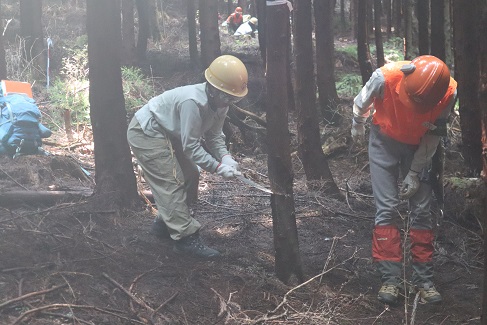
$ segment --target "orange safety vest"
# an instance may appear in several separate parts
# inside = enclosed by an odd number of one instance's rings
[[[227,22],[229,23],[233,23],[237,25],[240,25],[243,21],[243,16],[242,14],[238,14],[234,12],[228,17]]]
[[[450,83],[447,91],[445,95],[441,100],[432,110],[425,114],[420,114],[411,108],[403,104],[399,98],[399,86],[404,73],[399,69],[405,64],[411,63],[409,61],[401,61],[387,64],[380,68],[385,78],[384,93],[383,99],[374,98],[374,113],[372,122],[380,127],[381,132],[394,139],[400,142],[413,145],[418,145],[421,139],[434,123],[451,101],[457,87],[457,83],[454,79],[450,77]]]

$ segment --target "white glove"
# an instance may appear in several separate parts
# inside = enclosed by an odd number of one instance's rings
[[[354,120],[356,119],[352,119],[352,123],[351,134],[353,142],[361,144],[360,143],[366,142],[365,141],[365,123],[358,123]]]
[[[221,160],[221,163],[229,166],[235,168],[233,169],[238,170],[238,166],[239,166],[238,162],[235,161],[230,154],[227,154],[223,156]]]
[[[234,168],[228,165],[221,163],[217,168],[216,173],[226,179],[230,179],[240,175],[242,174]]]
[[[410,170],[406,176],[404,180],[399,194],[399,198],[403,200],[408,199],[414,195],[417,191],[418,190],[420,185],[420,181],[418,176],[418,172],[417,172]]]

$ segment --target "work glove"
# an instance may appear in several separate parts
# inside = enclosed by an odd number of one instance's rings
[[[360,144],[364,142],[365,142],[365,123],[360,123],[355,121],[355,119],[352,119],[352,123],[351,134],[353,142],[356,143]]]
[[[227,154],[223,156],[221,160],[221,163],[229,166],[235,168],[233,169],[238,170],[238,166],[239,166],[238,162],[235,161],[230,154]]]
[[[399,198],[403,200],[411,198],[417,191],[418,190],[420,185],[420,181],[418,176],[418,172],[417,172],[410,170],[406,176],[403,182],[401,189],[400,188]]]
[[[240,175],[242,174],[234,168],[228,165],[222,163],[217,167],[216,172],[216,173],[226,179],[230,179]]]

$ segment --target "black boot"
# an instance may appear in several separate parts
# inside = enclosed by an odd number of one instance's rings
[[[170,239],[170,234],[168,229],[166,225],[162,220],[155,218],[152,224],[150,233],[154,235],[160,239]]]
[[[218,257],[221,253],[216,250],[211,248],[203,244],[200,237],[198,232],[183,238],[175,242],[174,249],[175,252],[187,254],[192,255],[197,257],[208,258]]]

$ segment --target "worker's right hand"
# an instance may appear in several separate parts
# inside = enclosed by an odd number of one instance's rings
[[[354,120],[356,119],[352,119],[352,123],[351,134],[353,142],[359,144],[365,142],[365,123],[359,123]]]
[[[241,175],[241,172],[238,171],[234,168],[228,165],[224,164],[220,164],[217,168],[216,173],[226,179],[230,179],[235,177],[236,176]]]

